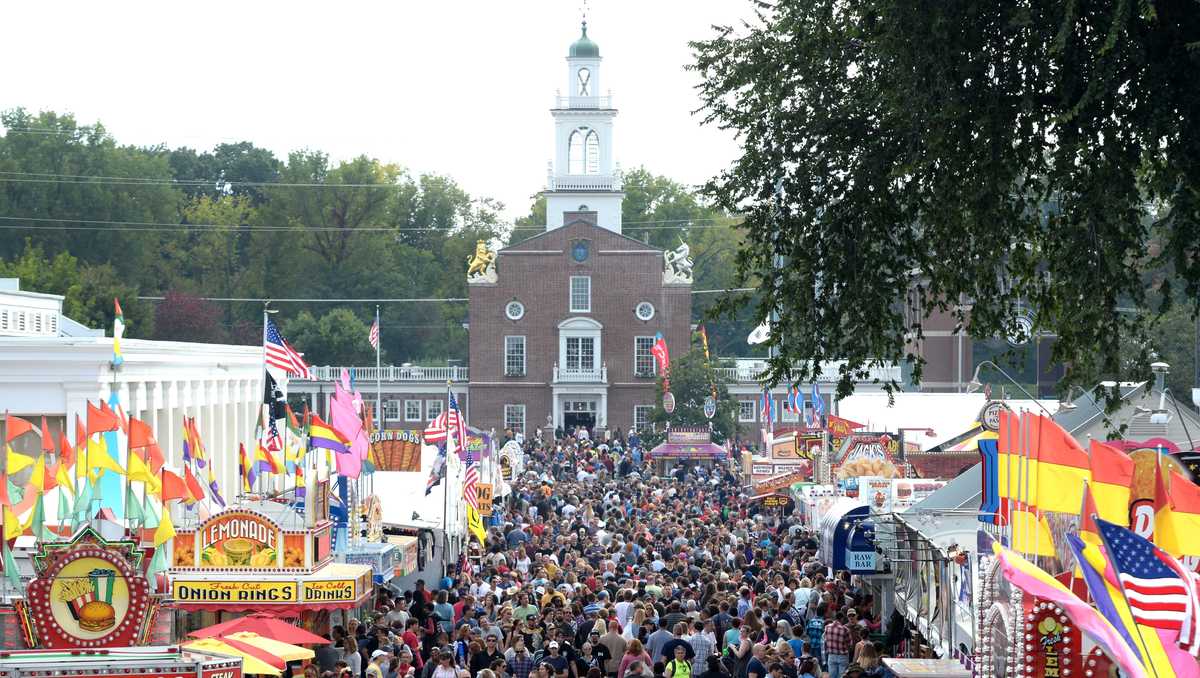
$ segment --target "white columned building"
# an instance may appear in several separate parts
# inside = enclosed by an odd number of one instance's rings
[[[543,194],[546,198],[547,231],[564,226],[564,212],[596,212],[598,226],[621,234],[621,204],[624,196],[619,166],[613,159],[613,122],[617,114],[611,93],[601,94],[601,59],[598,46],[588,38],[586,20],[582,26],[582,35],[569,49],[567,60],[567,95],[557,94],[552,112],[555,124],[555,156],[550,166],[547,187]]]

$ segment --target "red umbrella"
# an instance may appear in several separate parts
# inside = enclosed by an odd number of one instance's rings
[[[255,613],[250,615],[214,625],[189,633],[190,637],[203,638],[226,636],[239,632],[252,632],[264,637],[295,645],[329,644],[330,640],[302,629],[290,623],[264,613]]]

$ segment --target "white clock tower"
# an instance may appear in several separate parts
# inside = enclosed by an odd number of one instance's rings
[[[547,201],[547,230],[563,227],[563,212],[596,211],[599,226],[618,233],[622,231],[621,208],[624,195],[619,165],[615,164],[612,153],[613,121],[617,113],[610,94],[601,95],[600,58],[598,46],[588,38],[586,19],[582,25],[582,35],[569,49],[567,60],[567,96],[557,95],[552,113],[555,123],[555,157],[550,166],[547,187],[543,194]]]

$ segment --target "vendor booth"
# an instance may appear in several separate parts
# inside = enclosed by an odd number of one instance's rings
[[[215,514],[191,530],[178,529],[174,542],[173,566],[168,571],[171,608],[177,611],[175,632],[179,636],[235,615],[266,611],[282,616],[298,618],[301,626],[317,633],[327,633],[332,610],[351,610],[369,605],[374,585],[371,565],[335,562],[331,544],[332,521],[325,515],[316,516],[311,528],[304,525],[304,521],[292,522],[296,515],[285,505],[265,501],[240,505]]]
[[[722,463],[727,459],[728,455],[724,447],[711,441],[711,431],[707,428],[672,428],[667,431],[666,440],[648,452],[648,458],[654,465],[657,475],[666,475],[679,463]]]
[[[869,520],[869,507],[857,500],[843,497],[838,499],[825,511],[817,528],[820,535],[820,550],[819,555],[821,562],[834,571],[847,570],[853,574],[868,575],[875,573],[879,560],[876,553],[874,523]]]
[[[106,650],[43,651],[33,650],[0,652],[0,678],[145,678],[150,675],[156,678],[239,678],[243,675],[242,658],[171,647],[137,647]]]

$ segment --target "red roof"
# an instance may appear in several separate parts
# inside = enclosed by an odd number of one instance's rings
[[[956,477],[977,463],[981,461],[978,452],[958,452],[948,453],[910,452],[905,455],[905,461],[912,465],[918,477],[928,479],[941,479],[948,480]]]

